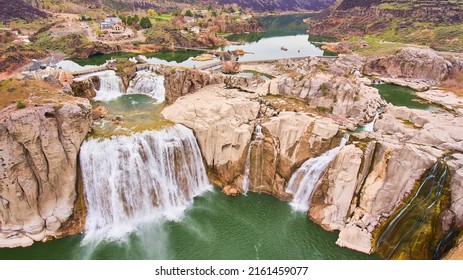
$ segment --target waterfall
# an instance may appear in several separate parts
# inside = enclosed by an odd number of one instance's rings
[[[442,234],[437,225],[440,221],[441,214],[445,203],[444,189],[448,182],[449,170],[444,160],[437,161],[424,176],[419,185],[415,193],[407,203],[389,221],[384,227],[377,241],[376,246],[380,255],[387,259],[392,259],[404,257],[408,259],[431,259],[436,251],[439,251],[439,244],[434,247]]]
[[[127,93],[132,94],[134,93],[147,95],[155,99],[156,99],[157,103],[162,103],[165,99],[164,76],[159,76],[152,72],[148,71],[139,71],[134,79],[130,83]]]
[[[348,140],[348,135],[342,138],[340,145],[315,158],[308,159],[291,177],[287,187],[286,192],[294,195],[293,199],[290,204],[294,210],[304,212],[309,209],[312,194],[323,172],[331,161],[332,161],[337,154],[345,145]]]
[[[374,127],[375,123],[377,120],[379,116],[379,114],[380,113],[376,112],[374,119],[370,122],[364,125],[363,127],[363,131],[368,132],[372,132],[374,131]]]
[[[191,130],[181,125],[176,125],[161,131],[147,131],[129,136],[121,136],[108,139],[91,139],[83,143],[80,154],[80,162],[83,174],[84,192],[87,204],[88,213],[86,224],[84,243],[104,239],[119,239],[136,230],[138,226],[155,221],[170,220],[177,220],[181,218],[185,209],[191,205],[194,197],[211,189],[202,160],[199,148]]]
[[[96,91],[96,95],[94,99],[95,100],[105,101],[109,100],[114,99],[123,95],[125,91],[121,78],[117,76],[115,72],[111,70],[100,72],[92,76],[98,76],[100,79],[100,89]]]
[[[264,134],[262,132],[262,126],[257,124],[254,130],[255,140],[251,141],[251,142],[248,148],[247,156],[246,160],[245,169],[242,185],[243,190],[243,194],[246,194],[249,190],[249,186],[250,182],[249,181],[249,177],[251,166],[251,157],[252,147],[259,144],[259,142],[265,138]]]

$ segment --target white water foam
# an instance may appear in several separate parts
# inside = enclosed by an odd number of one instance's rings
[[[177,220],[183,217],[183,212],[193,203],[193,198],[211,189],[202,160],[199,148],[191,130],[181,125],[176,125],[161,131],[148,131],[128,136],[121,136],[108,139],[91,139],[83,143],[80,154],[80,163],[83,175],[84,189],[88,212],[85,231],[84,244],[104,239],[115,240],[121,239],[130,233],[136,231],[140,225],[167,220]]]
[[[165,101],[165,96],[164,77],[155,74],[155,73],[148,71],[138,71],[135,78],[130,81],[129,87],[127,91],[128,94],[143,94],[151,97],[155,99],[157,103],[161,103]]]
[[[290,203],[291,207],[296,211],[306,212],[309,208],[312,195],[322,174],[328,165],[345,145],[348,140],[348,137],[343,137],[341,141],[340,145],[326,152],[318,157],[308,159],[291,177],[285,192],[295,195]]]
[[[368,132],[373,132],[374,130],[374,126],[379,116],[379,114],[377,111],[376,114],[374,118],[371,122],[368,123],[363,126],[363,131]]]

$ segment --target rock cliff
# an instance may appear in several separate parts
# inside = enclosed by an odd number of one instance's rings
[[[376,58],[369,58],[364,67],[363,72],[370,75],[376,75],[394,78],[411,78],[419,80],[423,80],[432,81],[436,83],[443,81],[447,78],[451,70],[452,64],[432,50],[428,49],[412,48],[411,47],[402,49],[396,54],[391,56]]]
[[[347,40],[355,36],[377,36],[392,41],[411,43],[425,45],[441,50],[456,51],[461,51],[463,47],[461,43],[461,32],[453,32],[463,21],[463,3],[459,1],[442,0],[436,1],[420,0],[410,1],[388,0],[371,0],[367,1],[357,0],[338,0],[331,7],[319,15],[308,20],[310,33],[316,35],[323,35]]]
[[[77,155],[81,144],[90,128],[91,122],[90,117],[91,107],[87,99],[74,99],[68,101],[31,104],[22,109],[18,109],[13,105],[9,106],[0,112],[0,159],[1,163],[0,168],[2,175],[0,179],[0,247],[29,246],[35,241],[43,240],[47,236],[59,236],[62,223],[67,221],[73,212],[74,204],[76,197],[76,177]]]

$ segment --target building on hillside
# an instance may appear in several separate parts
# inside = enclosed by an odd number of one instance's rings
[[[107,17],[104,21],[100,22],[100,29],[104,30],[107,29],[113,29],[116,24],[123,24],[121,19],[116,17]]]
[[[195,23],[196,21],[196,19],[194,17],[184,16],[183,20],[185,24],[186,22],[186,24]]]
[[[193,33],[200,33],[201,29],[199,26],[192,26],[194,27],[190,27],[188,30]]]
[[[125,31],[125,27],[123,23],[121,22],[114,24],[112,28],[111,32],[116,33],[120,33]]]
[[[27,35],[16,35],[16,37],[14,41],[12,42],[14,43],[25,44],[29,44],[31,43],[29,39],[29,36]]]

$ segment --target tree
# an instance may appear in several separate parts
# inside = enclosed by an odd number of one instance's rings
[[[149,16],[153,17],[157,16],[157,12],[153,9],[148,9],[147,13],[148,13]]]
[[[185,13],[185,16],[192,17],[193,17],[193,14],[191,10],[187,10]]]
[[[121,21],[126,25],[128,25],[127,21],[127,17],[123,16],[120,16]]]
[[[211,11],[212,10],[212,6],[213,5],[209,4],[208,9],[208,11]]]
[[[143,17],[141,18],[139,23],[142,28],[147,29],[152,27],[152,24],[149,18],[147,17]]]

